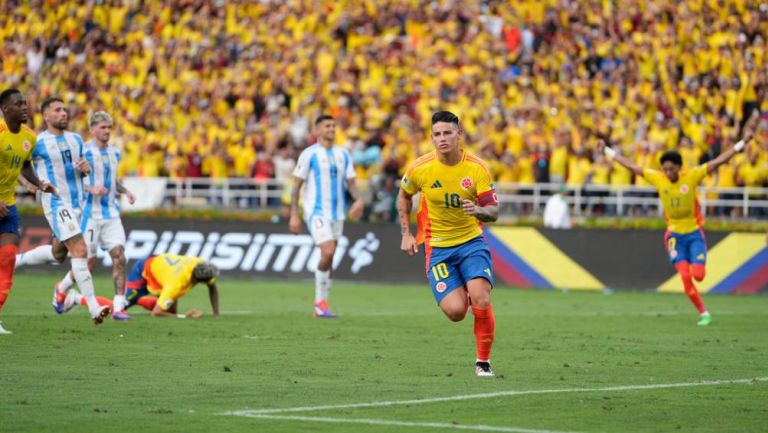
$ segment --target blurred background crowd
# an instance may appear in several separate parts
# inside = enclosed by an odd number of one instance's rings
[[[657,166],[660,152],[678,148],[688,166],[707,161],[737,140],[744,127],[756,130],[756,138],[746,151],[705,181],[706,186],[763,186],[768,182],[768,2],[757,0],[515,0],[500,1],[347,0],[244,1],[201,0],[5,1],[0,12],[0,87],[19,87],[35,107],[47,96],[58,95],[67,101],[73,117],[71,129],[87,136],[86,113],[104,108],[117,119],[113,142],[124,150],[122,176],[289,179],[297,153],[313,141],[310,128],[316,115],[330,112],[337,120],[337,142],[351,150],[360,177],[371,185],[371,205],[379,205],[381,219],[391,219],[391,200],[405,165],[430,149],[429,117],[437,108],[455,111],[463,121],[468,147],[489,162],[498,183],[564,183],[574,188],[586,184],[617,186],[644,184],[594,151],[596,140],[602,137],[644,166]],[[41,127],[39,113],[32,126]]]

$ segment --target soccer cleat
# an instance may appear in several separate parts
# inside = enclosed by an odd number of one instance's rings
[[[111,307],[107,306],[101,306],[99,310],[97,311],[95,315],[92,315],[92,319],[95,325],[99,325],[103,322],[105,318],[109,316],[112,311],[111,312]]]
[[[700,319],[697,324],[700,326],[708,326],[711,322],[711,316],[709,312],[705,312],[700,315]]]
[[[57,311],[59,314],[68,312],[77,307],[78,303],[78,292],[75,290],[69,290],[66,294],[64,301],[63,300],[61,312]]]
[[[64,309],[64,305],[67,295],[67,291],[61,292],[59,289],[60,282],[57,282],[54,286],[53,296],[52,300],[52,304],[56,313],[61,314],[66,311]]]
[[[112,319],[114,320],[123,321],[127,321],[131,319],[131,317],[127,314],[125,310],[121,310],[119,311],[114,311],[112,314]]]
[[[330,311],[326,301],[315,302],[314,306],[313,317],[316,318],[337,318],[338,316]]]
[[[475,370],[476,376],[481,377],[494,377],[495,375],[490,365],[490,362],[486,361],[477,361],[475,365]]]
[[[0,335],[8,335],[12,334],[12,331],[6,329],[2,327],[2,322],[0,322]]]

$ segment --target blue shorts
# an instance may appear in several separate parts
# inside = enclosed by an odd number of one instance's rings
[[[15,205],[7,206],[8,211],[8,215],[4,218],[0,220],[0,233],[12,233],[20,236],[19,227],[19,217],[17,209]]]
[[[438,247],[426,248],[426,273],[435,299],[439,305],[443,298],[452,291],[465,285],[468,281],[480,277],[486,279],[493,287],[492,261],[489,249],[484,238],[480,236],[458,246],[442,248]]]
[[[693,232],[685,234],[670,232],[666,232],[665,237],[665,247],[669,256],[670,261],[673,265],[679,262],[685,261],[691,264],[706,264],[706,257],[707,251],[704,236],[702,230],[697,230]]]
[[[150,294],[147,287],[147,280],[142,276],[145,264],[151,257],[147,257],[136,262],[127,277],[126,282],[126,291],[125,295],[126,303],[125,307],[126,309],[135,305],[139,299]]]

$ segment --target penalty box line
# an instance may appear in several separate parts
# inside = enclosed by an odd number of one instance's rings
[[[613,392],[679,388],[710,386],[717,386],[768,382],[768,377],[754,377],[756,378],[712,380],[693,382],[687,382],[660,384],[614,386],[592,388],[569,388],[530,390],[515,390],[476,394],[459,395],[442,397],[404,400],[396,400],[330,405],[305,406],[281,408],[249,409],[224,412],[220,415],[233,416],[258,417],[265,415],[343,409],[371,408],[395,406],[427,404],[451,401],[459,401],[514,396],[562,393]]]

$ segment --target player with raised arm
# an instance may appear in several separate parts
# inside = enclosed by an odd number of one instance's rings
[[[135,202],[135,196],[123,186],[117,178],[117,170],[121,157],[119,149],[108,144],[113,125],[112,117],[103,111],[98,111],[89,116],[89,125],[93,140],[85,144],[84,158],[91,165],[91,172],[84,178],[85,202],[81,226],[88,248],[88,265],[91,272],[95,266],[97,250],[101,246],[107,250],[112,260],[112,276],[115,290],[112,317],[116,320],[129,320],[130,316],[125,311],[125,287],[126,269],[125,246],[126,238],[120,215],[119,194],[126,194],[131,204]],[[56,284],[57,293],[63,294],[75,284],[72,272],[68,272],[62,281]]]
[[[456,322],[463,320],[471,306],[474,317],[474,333],[476,341],[476,353],[475,374],[482,377],[495,376],[490,364],[490,355],[495,333],[495,321],[491,301],[493,283],[491,254],[481,231],[481,223],[497,221],[498,215],[498,204],[490,171],[483,161],[459,146],[464,134],[456,115],[446,110],[433,113],[431,140],[436,149],[414,161],[403,177],[397,203],[402,236],[401,250],[411,256],[418,253],[418,244],[425,243],[426,272],[433,294],[439,306],[449,320]],[[413,196],[418,193],[421,197],[416,238],[411,232],[410,224]]]
[[[55,188],[47,182],[38,178],[31,164],[32,153],[36,139],[33,130],[25,125],[29,116],[29,109],[26,98],[19,90],[11,88],[0,93],[0,109],[4,115],[0,121],[0,190],[0,310],[1,312],[12,288],[16,254],[20,239],[19,230],[19,221],[14,190],[20,175],[42,192],[55,192]],[[11,334],[0,322],[0,334]]]
[[[338,239],[342,236],[346,210],[346,194],[351,195],[354,201],[349,211],[349,217],[357,220],[362,214],[364,204],[356,184],[356,175],[349,151],[334,144],[336,123],[331,116],[321,115],[316,119],[314,131],[318,141],[305,149],[300,155],[293,173],[294,179],[290,211],[289,230],[295,234],[300,234],[299,203],[300,192],[306,181],[302,199],[304,220],[315,243],[320,248],[320,257],[315,274],[315,299],[313,315],[316,318],[336,318],[328,306],[328,296],[332,281],[332,264]]]
[[[89,163],[83,158],[84,146],[82,138],[77,134],[66,130],[68,126],[69,116],[63,100],[54,97],[46,99],[40,106],[47,129],[38,135],[32,158],[38,176],[52,184],[60,192],[58,196],[43,195],[42,200],[45,216],[53,232],[52,249],[54,258],[60,262],[65,261],[68,251],[71,256],[71,269],[75,280],[87,302],[89,313],[95,324],[101,324],[111,311],[111,307],[107,305],[100,305],[95,296],[93,281],[87,262],[87,247],[81,232],[81,210],[84,203],[84,198],[82,177],[88,175],[91,170]],[[61,313],[67,294],[54,287],[53,304],[55,310]]]
[[[702,281],[706,273],[706,256],[707,252],[703,229],[704,220],[696,195],[696,188],[705,176],[716,171],[718,167],[727,162],[751,140],[753,134],[749,132],[744,135],[743,139],[711,161],[688,170],[682,170],[682,156],[676,151],[666,151],[660,158],[662,171],[641,167],[604,144],[602,140],[598,142],[597,149],[608,157],[630,170],[637,176],[642,177],[657,189],[664,211],[667,227],[664,239],[669,259],[681,277],[686,294],[700,314],[698,325],[707,327],[711,322],[711,315],[705,306],[692,280]]]

